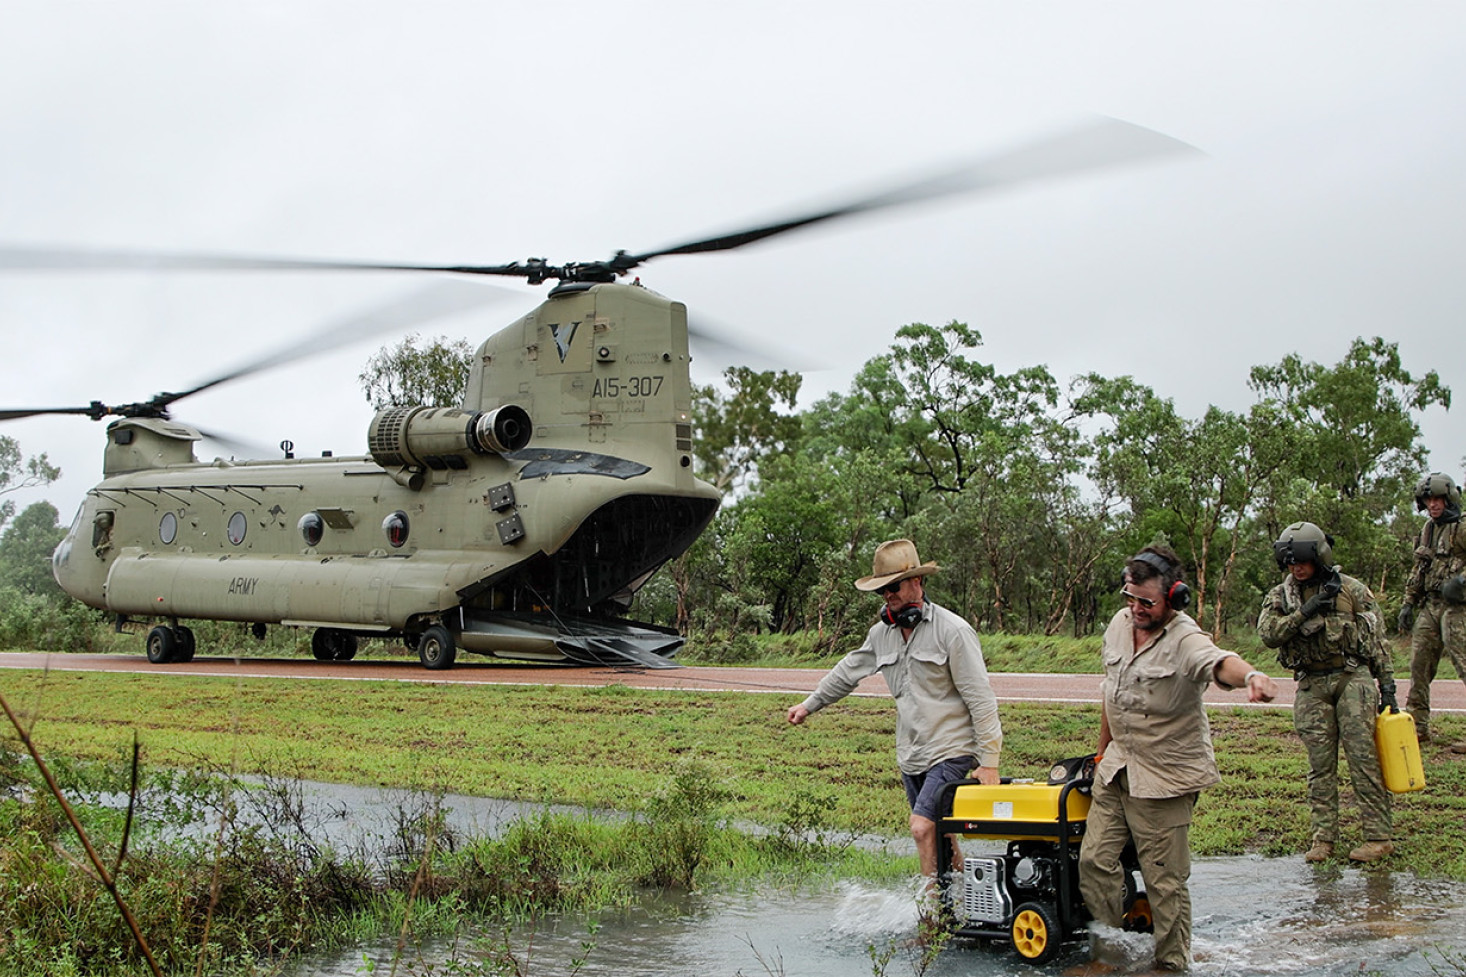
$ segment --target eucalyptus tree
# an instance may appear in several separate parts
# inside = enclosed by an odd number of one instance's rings
[[[1392,577],[1397,582],[1408,568],[1399,555],[1405,542],[1391,529],[1398,509],[1407,503],[1427,457],[1417,415],[1433,406],[1449,410],[1452,394],[1433,369],[1418,378],[1403,367],[1397,344],[1375,339],[1355,338],[1344,357],[1332,367],[1306,361],[1292,353],[1274,365],[1253,367],[1249,385],[1291,423],[1291,449],[1298,467],[1289,480],[1274,486],[1262,509],[1266,533],[1274,535],[1290,522],[1305,517],[1347,542],[1352,572],[1382,589]]]
[[[375,410],[414,405],[446,407],[460,405],[463,400],[474,349],[465,339],[450,340],[443,335],[424,342],[418,334],[411,334],[395,346],[384,346],[370,358],[357,379],[367,399]]]
[[[747,367],[730,367],[722,373],[727,393],[712,385],[697,387],[693,391],[694,453],[700,476],[722,490],[740,487],[756,474],[761,461],[796,450],[803,423],[794,411],[803,379],[800,374],[787,371],[757,371]]]
[[[1007,375],[967,354],[982,343],[980,333],[963,323],[953,322],[939,328],[918,322],[901,327],[889,352],[866,363],[846,395],[826,399],[810,413],[805,443],[814,455],[830,459],[861,452],[884,463],[888,470],[890,515],[907,534],[927,539],[952,570],[940,584],[955,611],[998,629],[1028,601],[1036,567],[1047,568],[1055,543],[1041,539],[1049,516],[1070,491],[1083,449],[1082,440],[1060,414],[1060,387],[1044,366],[1031,366]]]
[[[1248,517],[1260,492],[1289,462],[1289,427],[1276,411],[1262,404],[1243,415],[1212,407],[1197,421],[1178,415],[1172,402],[1129,377],[1110,379],[1092,375],[1086,378],[1075,409],[1104,424],[1094,439],[1096,451],[1091,476],[1097,485],[1122,497],[1147,533],[1163,533],[1191,566],[1195,583],[1197,619],[1206,621],[1210,596],[1214,631],[1219,630],[1226,616],[1226,597],[1239,546],[1243,543]]]
[[[48,501],[39,501],[28,506],[8,524],[0,535],[0,588],[12,589],[27,594],[67,599],[51,573],[51,555],[67,530],[58,524],[58,510]]]
[[[0,435],[0,496],[6,496],[16,492],[53,483],[61,474],[59,467],[52,465],[45,453],[28,457],[23,455],[19,444],[15,439]],[[0,501],[0,526],[4,526],[15,513],[15,504],[13,499],[6,498]]]

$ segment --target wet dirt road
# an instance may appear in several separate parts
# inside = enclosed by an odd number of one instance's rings
[[[429,672],[415,661],[318,662],[304,659],[242,659],[200,656],[192,662],[153,666],[143,656],[0,652],[0,668],[128,672],[155,675],[180,675],[334,681],[391,681],[430,684],[470,684],[555,685],[591,687],[617,685],[630,688],[694,691],[727,691],[802,696],[813,690],[825,670],[815,669],[681,667],[665,669],[515,664],[489,660],[460,662],[449,671]],[[992,673],[991,682],[1000,701],[1097,703],[1099,675]],[[1209,705],[1263,708],[1291,707],[1295,683],[1280,679],[1278,700],[1270,705],[1250,706],[1242,692],[1227,692],[1212,686],[1205,696]],[[1443,678],[1432,685],[1432,710],[1466,714],[1466,682]],[[883,679],[874,676],[861,684],[857,694],[882,697],[889,695]],[[1409,680],[1399,680],[1398,697],[1402,704],[1408,691]]]

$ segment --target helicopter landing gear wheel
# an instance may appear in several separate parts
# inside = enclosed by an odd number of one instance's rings
[[[156,626],[149,632],[146,642],[146,650],[148,661],[154,664],[164,664],[174,661],[177,651],[177,640],[172,629],[164,626]]]
[[[195,636],[187,626],[177,626],[172,629],[175,640],[175,651],[173,660],[179,662],[188,662],[194,659],[196,648]]]
[[[1061,945],[1062,939],[1054,909],[1044,903],[1030,902],[1019,905],[1010,929],[1011,942],[1017,953],[1031,964],[1044,964],[1057,953]]]
[[[424,667],[431,670],[445,670],[451,668],[456,657],[456,647],[451,632],[442,625],[433,625],[425,630],[418,642],[417,648],[420,660]]]
[[[321,661],[345,661],[353,659],[357,651],[358,645],[356,637],[348,632],[333,628],[319,628],[312,635],[312,653],[314,658]]]

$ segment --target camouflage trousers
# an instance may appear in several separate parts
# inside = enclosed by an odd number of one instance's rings
[[[1423,745],[1429,740],[1430,686],[1436,675],[1443,653],[1448,656],[1460,677],[1466,682],[1466,605],[1452,605],[1438,596],[1430,596],[1419,606],[1411,635],[1411,652],[1410,687],[1405,708],[1414,718],[1418,737]]]
[[[1294,706],[1294,725],[1309,758],[1308,790],[1313,841],[1333,844],[1338,841],[1339,801],[1338,756],[1341,745],[1348,764],[1352,787],[1360,809],[1365,840],[1391,839],[1391,797],[1384,786],[1374,735],[1379,698],[1375,682],[1367,669],[1304,677],[1298,685]]]

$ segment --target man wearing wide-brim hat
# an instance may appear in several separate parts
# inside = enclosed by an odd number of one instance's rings
[[[862,680],[879,671],[885,679],[897,706],[897,759],[912,810],[910,825],[924,875],[934,878],[937,871],[937,804],[943,785],[973,775],[984,783],[997,784],[1002,735],[996,699],[990,685],[977,634],[967,620],[925,599],[923,578],[940,570],[935,562],[921,562],[913,542],[904,539],[885,542],[876,549],[871,575],[854,581],[856,589],[881,595],[886,603],[861,647],[851,652],[824,677],[813,694],[788,710],[788,722],[799,725],[811,714],[851,693]]]

